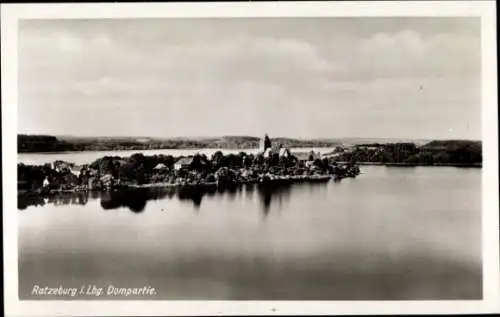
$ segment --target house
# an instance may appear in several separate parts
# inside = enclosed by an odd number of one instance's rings
[[[62,161],[63,160],[57,160],[52,163],[52,169],[56,170],[57,172],[70,171],[71,171],[71,169],[74,165],[74,164]]]
[[[283,147],[279,149],[279,157],[283,157],[287,158],[291,156],[291,153],[289,149],[285,147]]]
[[[291,156],[291,152],[287,147],[283,147],[282,143],[278,145],[274,145],[267,148],[265,150],[263,153],[264,158],[268,158],[276,154],[280,156],[278,157],[289,157]]]
[[[47,177],[46,176],[43,182],[43,185],[41,186],[45,187],[49,187],[50,183]]]
[[[175,170],[188,169],[190,168],[193,162],[193,157],[183,157],[181,158],[175,162],[174,167]]]
[[[314,161],[318,159],[321,159],[321,156],[319,152],[315,153],[314,151],[309,151],[311,152],[300,152],[292,154],[297,158],[298,161],[303,163],[307,168],[311,168],[314,167]]]
[[[166,170],[167,168],[167,166],[165,164],[161,163],[157,164],[153,169],[156,171]]]
[[[265,159],[266,158],[273,157],[271,156],[277,152],[272,148],[268,148],[264,151],[263,155]]]
[[[324,154],[323,153],[322,158],[332,158],[339,157],[344,153],[331,153],[329,154]]]
[[[77,175],[75,176],[79,176],[81,171],[81,167],[79,166],[75,166],[70,169],[71,173]]]

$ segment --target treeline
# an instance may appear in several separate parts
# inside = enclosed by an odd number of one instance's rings
[[[138,141],[131,138],[70,138],[66,139],[43,135],[18,135],[18,153],[39,152],[54,152],[77,151],[100,151],[137,150],[160,149],[202,148],[214,142],[182,139],[164,140],[152,140],[148,142]]]
[[[413,143],[364,144],[356,146],[352,151],[341,152],[335,158],[336,161],[348,161],[365,162],[385,164],[420,165],[443,165],[466,166],[480,166],[482,163],[482,143],[479,141],[455,140],[446,140],[444,141],[433,141],[419,147]]]
[[[27,152],[52,152],[75,151],[77,146],[66,141],[60,140],[53,136],[43,135],[18,135],[18,153]],[[84,147],[80,147],[79,151],[80,150],[84,150]]]
[[[226,136],[218,138],[174,138],[170,139],[140,138],[123,138],[59,137],[43,135],[18,135],[18,153],[37,152],[53,152],[76,151],[104,151],[137,150],[176,149],[211,148],[220,149],[250,149],[259,147],[260,138],[248,136]],[[274,138],[272,143],[281,144],[286,147],[329,147],[339,145],[339,141],[329,140],[304,140],[285,138]]]
[[[109,156],[102,157],[87,165],[80,166],[77,175],[70,170],[75,167],[72,163],[59,161],[41,166],[18,164],[18,191],[23,192],[33,192],[43,188],[49,190],[93,189],[106,188],[115,184],[126,185],[137,185],[157,183],[180,184],[184,183],[195,184],[205,184],[209,183],[230,184],[249,182],[254,182],[266,175],[285,176],[334,175],[338,178],[351,177],[360,171],[349,164],[345,165],[339,165],[324,158],[316,158],[310,157],[307,161],[301,160],[292,155],[282,156],[275,153],[266,158],[261,154],[254,155],[241,152],[237,154],[224,155],[221,151],[217,151],[210,159],[205,154],[199,154],[189,157],[176,157],[169,155],[160,155],[146,156],[140,153],[136,153],[129,157]]]
[[[235,154],[224,154],[219,151],[209,158],[204,154],[197,154],[189,158],[187,166],[179,170],[174,169],[174,164],[182,157],[176,157],[169,155],[160,155],[146,156],[138,152],[127,158],[106,156],[98,159],[86,167],[80,172],[80,176],[88,174],[111,175],[114,179],[118,179],[123,183],[143,184],[159,182],[175,183],[178,178],[186,178],[190,181],[195,180],[203,182],[213,182],[217,178],[235,176],[227,175],[233,173],[239,174],[243,168],[247,174],[255,176],[268,173],[283,175],[296,175],[332,172],[328,159],[315,159],[311,161],[311,167],[306,167],[305,162],[298,160],[295,156],[281,157],[276,153],[267,158],[262,155],[255,155],[242,152]],[[164,165],[164,169],[154,170],[160,164]]]

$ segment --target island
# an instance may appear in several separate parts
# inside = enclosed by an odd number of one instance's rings
[[[224,187],[236,186],[249,183],[278,184],[302,182],[325,182],[331,180],[338,181],[346,177],[356,177],[360,172],[359,167],[351,162],[338,163],[331,158],[322,156],[314,151],[293,153],[289,148],[280,143],[273,145],[267,134],[262,140],[260,151],[256,154],[242,152],[224,155],[220,150],[209,158],[204,154],[176,157],[169,155],[157,155],[147,156],[140,153],[133,154],[129,157],[105,156],[83,166],[76,166],[72,162],[57,161],[40,166],[18,164],[18,191],[19,195],[34,194],[38,195],[58,192],[72,192],[90,190],[106,190],[124,188],[201,186]]]
[[[71,162],[57,161],[40,166],[18,164],[18,191],[20,195],[33,194],[37,195],[63,191],[70,192],[92,190],[105,190],[121,188],[154,187],[176,187],[197,186],[220,187],[235,186],[248,183],[278,184],[282,183],[338,181],[347,177],[356,177],[360,172],[359,165],[412,166],[437,166],[482,167],[482,147],[480,141],[459,140],[433,141],[420,145],[410,142],[378,143],[336,144],[330,152],[322,154],[311,151],[292,151],[289,146],[279,141],[292,139],[277,138],[271,139],[267,134],[256,143],[260,151],[253,153],[242,152],[224,155],[220,150],[209,157],[202,153],[189,156],[154,155],[134,154],[128,157],[112,156],[104,156],[88,164],[77,166]],[[46,149],[47,139],[54,144],[59,144],[57,139],[43,136],[39,139]],[[228,144],[219,143],[219,147],[225,148]],[[239,142],[246,139],[232,138]],[[32,144],[29,148],[39,148]]]

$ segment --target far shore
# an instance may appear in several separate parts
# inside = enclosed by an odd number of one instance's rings
[[[230,147],[232,148],[224,147],[183,147],[181,148],[134,148],[112,149],[93,149],[75,150],[41,151],[36,152],[30,151],[18,151],[17,155],[38,155],[77,154],[97,152],[101,153],[118,152],[130,152],[134,153],[145,152],[172,151],[189,152],[198,152],[211,151],[232,152],[236,153],[249,151],[254,152],[258,152],[260,147],[246,147],[242,148],[238,147]],[[289,147],[293,150],[306,151],[317,150],[321,149],[330,151],[336,147],[334,146],[300,146]]]
[[[276,146],[282,147],[298,153],[312,151],[317,152],[319,158],[326,158],[330,161],[345,162],[351,162],[361,165],[375,165],[408,167],[421,166],[482,167],[482,142],[471,140],[428,140],[428,142],[400,141],[377,139],[316,139],[308,140],[277,137],[278,138],[243,136],[230,136],[210,138],[182,138],[166,139],[144,138],[65,138],[52,136],[34,135],[18,135],[18,158],[22,162],[22,154],[42,155],[61,155],[62,160],[72,161],[62,157],[92,152],[98,153],[103,155],[124,156],[134,152],[147,154],[160,154],[164,152],[177,156],[189,156],[196,153],[210,155],[220,151],[226,153],[256,155],[262,150],[262,143],[265,139]],[[72,162],[79,166],[83,162]],[[32,161],[27,156],[26,161]]]
[[[71,162],[71,154],[67,157],[53,157],[54,162],[35,165],[18,163],[18,190],[41,194],[62,191],[76,192],[100,188],[106,190],[118,188],[174,187],[191,186],[215,186],[237,186],[248,183],[290,184],[297,182],[311,182],[337,180],[347,177],[354,177],[360,174],[359,165],[367,165],[408,168],[420,166],[439,167],[482,168],[482,149],[480,143],[465,141],[434,141],[424,146],[418,146],[413,143],[364,144],[354,146],[348,145],[338,146],[325,152],[310,150],[292,150],[280,143],[274,145],[266,134],[259,152],[224,153],[219,150],[212,153],[203,153],[203,148],[196,149],[197,153],[151,153],[129,153],[111,152],[84,164],[80,162]]]
[[[442,163],[424,164],[420,164],[398,163],[393,163],[371,162],[356,162],[356,164],[361,165],[374,165],[378,166],[397,167],[451,167],[474,168],[482,168],[482,163]],[[338,162],[341,163],[345,163],[343,162]]]

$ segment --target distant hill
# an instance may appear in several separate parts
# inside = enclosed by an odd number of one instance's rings
[[[30,135],[18,134],[18,153],[37,152],[91,151],[108,150],[134,150],[167,149],[209,148],[232,149],[243,149],[258,148],[261,137],[247,136],[198,137],[182,137],[168,138],[146,137],[88,137],[66,136],[34,135]],[[335,147],[341,145],[374,144],[406,142],[411,142],[418,146],[428,144],[436,146],[446,144],[442,142],[458,142],[453,140],[446,141],[391,139],[363,138],[335,138],[301,139],[281,137],[271,138],[273,143],[280,143],[284,146],[297,148],[306,147]],[[476,141],[462,141],[465,142],[478,142]]]
[[[395,138],[340,138],[336,140],[340,141],[343,144],[350,144],[354,145],[363,144],[373,144],[400,143],[406,143],[410,142],[413,143],[417,145],[422,145],[432,141],[434,140],[429,139],[415,139]]]

